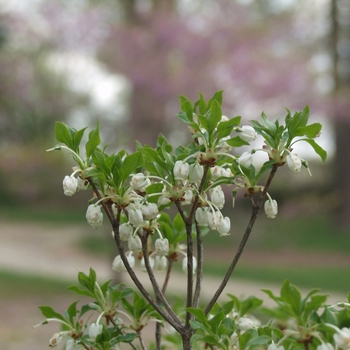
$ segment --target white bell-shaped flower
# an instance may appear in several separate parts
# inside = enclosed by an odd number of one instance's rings
[[[130,237],[128,241],[128,246],[129,250],[135,253],[138,253],[142,251],[142,243],[140,238],[137,234],[135,235]]]
[[[100,334],[101,334],[103,329],[103,325],[101,324],[92,323],[89,328],[89,336],[91,340],[95,341],[96,337]]]
[[[141,210],[145,220],[151,220],[156,218],[159,213],[158,206],[154,203],[146,203],[142,205]]]
[[[185,272],[187,272],[188,268],[187,262],[188,264],[188,260],[187,256],[183,259],[182,264],[182,270]],[[197,268],[197,261],[195,257],[193,257],[193,273],[195,273]]]
[[[190,190],[186,190],[184,193],[183,198],[182,196],[183,201],[180,203],[183,205],[190,205],[192,202],[193,196],[193,192]]]
[[[157,238],[155,242],[155,249],[156,253],[160,256],[164,256],[168,255],[169,251],[169,242],[167,238]]]
[[[208,226],[209,224],[209,208],[207,207],[199,207],[198,209],[197,207],[195,214],[195,218],[199,226]]]
[[[243,152],[239,158],[238,159],[238,163],[243,166],[247,168],[249,168],[253,161],[253,158],[251,153],[249,152]]]
[[[239,135],[241,139],[247,142],[250,142],[255,140],[257,136],[257,134],[253,127],[248,125],[245,125],[240,128],[241,130],[240,134]]]
[[[223,191],[220,185],[218,186],[217,186],[210,191],[210,195],[212,203],[219,209],[222,209],[225,203],[225,196]]]
[[[55,333],[49,341],[49,346],[51,347],[55,347],[62,341],[62,337],[60,333]]]
[[[142,173],[138,173],[134,175],[133,175],[130,181],[130,186],[133,190],[143,192],[145,192],[147,187],[150,185],[151,185],[151,181]]]
[[[203,178],[204,170],[203,166],[197,163],[193,164],[192,163],[189,167],[189,178],[190,182],[194,183],[198,185],[202,179]]]
[[[297,173],[298,173],[301,171],[302,161],[298,155],[299,154],[294,154],[290,153],[286,158],[286,161],[289,168],[293,171]]]
[[[76,193],[76,192],[78,188],[78,180],[73,176],[65,176],[63,182],[63,186],[64,194],[67,196],[71,196]]]
[[[120,225],[119,228],[120,239],[123,241],[128,241],[131,236],[132,236],[133,232],[133,227],[129,224],[131,223],[124,223]]]
[[[138,227],[142,225],[143,223],[143,217],[142,210],[134,207],[135,206],[129,205],[128,208],[128,217],[129,221],[134,227]]]
[[[140,268],[142,272],[147,272],[147,270],[145,264],[145,260],[143,256],[140,263]],[[154,258],[153,257],[149,257],[149,262],[152,269],[154,268],[155,262]]]
[[[100,205],[90,204],[88,207],[86,214],[86,218],[88,223],[95,229],[102,226],[103,222],[103,213],[102,213]]]
[[[168,258],[167,260],[166,256],[158,256],[158,254],[155,258],[154,270],[159,272],[163,272],[167,269],[168,263]]]
[[[220,211],[210,211],[209,214],[209,227],[213,230],[218,230],[218,229],[220,226],[222,219],[222,215]]]
[[[181,161],[176,161],[174,167],[174,171],[173,169],[175,179],[178,180],[186,180],[189,175],[189,164],[185,162]]]
[[[120,255],[117,255],[114,259],[112,263],[112,270],[118,272],[126,271],[126,268],[122,260]],[[133,268],[135,265],[135,257],[134,257],[132,252],[127,252],[126,255],[128,262],[131,268]]]
[[[219,226],[217,230],[219,232],[220,236],[225,236],[230,235],[231,224],[230,219],[229,217],[223,217],[221,221]]]
[[[332,344],[328,343],[321,343],[321,344],[317,346],[316,350],[334,350],[334,346]]]
[[[211,179],[215,181],[217,179],[220,177],[232,177],[233,175],[230,169],[227,169],[219,166],[215,166],[211,168]]]
[[[265,214],[266,214],[268,218],[275,218],[278,212],[278,205],[276,201],[277,200],[275,200],[270,199],[266,201],[264,205]]]
[[[350,328],[348,328],[344,327],[344,328],[337,330],[337,331],[333,336],[336,346],[342,349],[349,349],[350,339]]]
[[[88,180],[84,179],[82,179],[79,175],[77,178],[77,189],[80,190],[85,190],[87,189],[89,184]]]

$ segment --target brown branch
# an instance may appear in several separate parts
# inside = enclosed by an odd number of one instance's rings
[[[231,277],[232,273],[238,262],[246,244],[248,240],[253,227],[255,222],[258,215],[259,210],[273,178],[277,170],[278,165],[274,165],[270,173],[269,177],[256,205],[252,205],[252,213],[244,234],[237,251],[223,279],[220,285],[212,298],[205,309],[205,313],[208,314],[211,309],[220,296],[222,292],[226,286],[230,277]]]
[[[197,241],[197,271],[196,284],[195,291],[193,299],[193,307],[198,307],[199,299],[201,291],[201,288],[203,276],[203,242],[201,230],[197,222],[194,224],[196,225]]]

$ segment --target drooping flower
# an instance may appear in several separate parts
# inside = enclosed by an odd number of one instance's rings
[[[196,184],[198,185],[202,179],[204,173],[204,169],[203,166],[197,163],[193,164],[192,163],[189,167],[189,178],[191,182]]]
[[[219,229],[223,217],[220,211],[209,211],[209,219],[208,223],[210,228],[213,230],[218,230],[218,227]]]
[[[275,200],[270,199],[266,201],[264,205],[265,214],[266,214],[268,218],[275,218],[278,212],[278,205],[276,201],[277,200]]]
[[[112,270],[117,272],[126,271],[126,268],[122,260],[120,255],[117,255],[114,259],[112,263]],[[131,268],[133,268],[135,265],[135,259],[132,252],[127,252],[126,255],[128,262]]]
[[[182,261],[182,268],[184,272],[187,272],[188,265],[187,264],[188,260],[187,255]],[[197,261],[195,257],[192,258],[193,264],[193,273],[195,273],[197,268]]]
[[[299,154],[291,153],[287,155],[286,160],[288,167],[293,171],[297,173],[298,173],[301,171],[302,161],[298,155]]]
[[[198,207],[195,213],[195,218],[199,226],[208,226],[209,222],[209,208],[207,207]]]
[[[76,343],[75,340],[71,339],[69,339],[66,343],[65,350],[80,350],[81,348],[81,346]]]
[[[267,350],[285,350],[284,346],[280,345],[281,346],[278,346],[274,343],[272,343],[268,345]]]
[[[138,173],[134,175],[133,175],[130,181],[130,186],[133,190],[143,192],[145,192],[147,187],[151,184],[151,181],[142,173]]]
[[[189,164],[182,161],[176,161],[174,167],[174,171],[173,169],[175,179],[178,180],[186,180],[189,174]]]
[[[102,226],[103,222],[103,213],[102,213],[100,205],[90,204],[88,207],[86,214],[86,218],[88,223],[95,229]]]
[[[61,342],[62,338],[61,334],[59,333],[55,333],[49,341],[49,347],[55,347]]]
[[[210,191],[210,195],[212,203],[219,209],[222,209],[225,203],[225,196],[223,191],[220,185],[218,186],[217,186]]]
[[[145,265],[145,261],[144,257],[142,257],[140,265],[140,268],[142,272],[147,272],[147,270]],[[149,262],[152,269],[154,268],[155,262],[155,261],[153,257],[149,257]]]
[[[188,205],[192,203],[193,196],[193,192],[190,190],[186,190],[184,193],[182,199],[184,200],[180,203],[183,205]]]
[[[73,176],[65,176],[63,182],[63,186],[64,194],[67,196],[71,196],[76,193],[76,192],[78,188],[78,180]]]
[[[250,142],[256,139],[257,135],[257,134],[253,127],[248,125],[245,125],[241,127],[240,133],[239,135],[241,139],[247,142]]]
[[[88,180],[84,179],[82,179],[79,175],[77,178],[77,189],[80,190],[85,190],[87,189],[89,184]]]
[[[215,166],[211,168],[211,177],[214,181],[220,177],[232,177],[233,175],[230,169],[227,169],[220,166]]]
[[[129,205],[128,208],[128,217],[129,221],[134,227],[138,227],[142,225],[143,221],[143,217],[142,210],[131,205]]]
[[[146,203],[141,206],[141,210],[145,220],[148,220],[155,219],[159,213],[158,206],[154,203]]]
[[[94,342],[96,338],[99,334],[101,334],[103,329],[103,325],[101,324],[92,323],[90,326],[89,331],[89,336]]]
[[[345,350],[349,350],[350,348],[350,328],[347,328],[345,327],[336,331],[338,332],[334,334],[333,337],[335,342],[337,346]]]
[[[133,227],[128,223],[124,223],[120,225],[119,228],[120,239],[123,241],[128,241],[131,236],[132,236],[133,232]]]
[[[323,343],[319,345],[318,345],[316,349],[317,350],[334,350],[334,346],[332,344],[328,343]]]
[[[231,225],[230,218],[228,217],[223,217],[221,221],[219,226],[217,230],[219,232],[220,236],[225,236],[230,235],[230,231]]]
[[[135,235],[130,237],[128,241],[128,244],[129,250],[135,253],[138,253],[142,251],[142,243],[140,238],[137,234]]]
[[[162,272],[166,270],[168,263],[168,258],[167,260],[166,256],[158,256],[158,254],[155,258],[154,269],[156,271]]]
[[[239,158],[238,159],[238,163],[243,166],[247,168],[249,168],[253,161],[253,158],[251,153],[249,152],[243,152]]]
[[[155,249],[156,253],[160,256],[164,256],[168,255],[169,251],[169,242],[167,238],[157,238],[155,242]]]

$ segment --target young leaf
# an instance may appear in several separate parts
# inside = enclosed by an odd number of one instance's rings
[[[285,280],[282,286],[281,291],[281,297],[286,303],[290,305],[296,316],[299,316],[301,313],[301,295],[299,290],[287,280]]]
[[[143,157],[141,152],[136,152],[132,154],[127,156],[124,160],[123,164],[120,170],[120,181],[122,182],[126,180],[135,170],[143,165]]]
[[[74,147],[74,151],[79,154],[79,148],[81,140],[87,127],[84,128],[78,131],[74,134],[73,141]]]
[[[66,124],[60,122],[56,122],[55,125],[55,136],[57,141],[63,143],[68,147],[73,150],[74,150],[74,147],[73,136],[70,130]]]
[[[97,122],[96,128],[89,133],[88,141],[87,142],[85,146],[86,152],[86,157],[88,158],[91,156],[95,149],[100,143],[99,126],[99,122]]]
[[[48,306],[40,306],[39,308],[44,316],[47,318],[55,318],[59,319],[63,321],[66,321],[66,319],[60,314],[54,311],[52,307]]]
[[[301,140],[305,141],[311,145],[315,151],[321,158],[323,162],[325,162],[327,157],[327,152],[312,139],[303,139]]]
[[[196,319],[205,324],[206,322],[207,324],[207,318],[204,312],[205,311],[199,308],[195,308],[191,307],[186,309],[188,310],[187,311],[194,315],[196,318]]]
[[[238,136],[235,137],[230,139],[226,141],[227,144],[233,147],[240,147],[245,145],[249,145],[249,143],[243,140]]]

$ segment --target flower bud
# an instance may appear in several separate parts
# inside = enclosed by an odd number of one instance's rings
[[[184,180],[188,177],[189,173],[189,164],[182,161],[176,161],[173,172],[174,172],[174,176],[176,180]]]
[[[241,156],[238,159],[238,163],[243,166],[247,168],[249,168],[253,161],[253,158],[251,153],[249,152],[243,152]]]
[[[230,232],[231,225],[230,218],[228,217],[223,217],[221,221],[219,226],[217,230],[219,232],[220,236],[225,236],[230,235],[229,230]]]
[[[63,186],[64,194],[67,196],[71,196],[77,191],[78,187],[78,180],[73,176],[65,176],[63,182]]]
[[[100,334],[101,334],[103,329],[103,325],[101,324],[92,323],[90,326],[89,331],[89,336],[91,340],[95,341],[96,337]]]
[[[250,142],[255,140],[257,136],[257,134],[253,127],[248,125],[245,125],[240,128],[241,130],[240,134],[239,135],[241,139],[247,142]]]
[[[142,257],[140,265],[140,268],[142,272],[147,272],[147,270],[145,265],[145,261],[144,257]],[[153,257],[149,257],[149,262],[152,269],[154,268],[155,262],[155,261]]]
[[[199,226],[208,226],[209,222],[209,208],[207,207],[198,207],[195,213],[195,219],[197,222]]]
[[[293,154],[291,153],[287,155],[286,160],[288,167],[293,171],[297,173],[301,171],[302,162],[300,158],[297,154]]]
[[[193,164],[192,163],[189,167],[189,176],[190,182],[197,184],[199,184],[202,179],[204,173],[204,169],[203,166],[197,163]]]
[[[74,341],[76,340],[70,339],[66,342],[65,350],[77,350],[81,349],[80,345],[79,345]]]
[[[147,187],[151,184],[151,181],[142,173],[138,173],[134,175],[133,175],[130,182],[130,186],[133,190],[143,192],[145,192]]]
[[[154,203],[146,203],[142,205],[141,210],[145,220],[148,220],[155,219],[159,213],[159,211],[157,205]]]
[[[321,344],[317,346],[316,350],[334,350],[334,346],[330,343],[321,343]]]
[[[220,177],[232,177],[233,175],[230,169],[226,169],[219,166],[213,166],[215,167],[211,168],[211,179],[215,181],[217,179]]]
[[[188,260],[187,256],[183,259],[182,264],[182,268],[185,273],[186,273],[188,269],[188,265],[187,264]],[[192,257],[193,265],[193,273],[195,273],[197,268],[197,261],[195,257]]]
[[[140,237],[138,235],[134,235],[129,238],[128,243],[129,250],[135,253],[138,253],[142,251],[142,243]]]
[[[143,217],[141,209],[136,209],[136,208],[132,206],[128,206],[128,207],[130,210],[128,212],[128,218],[130,223],[135,227],[141,226],[143,222]]]
[[[264,207],[265,212],[268,218],[275,218],[278,212],[278,205],[276,201],[277,200],[275,200],[270,199],[265,202]]]
[[[222,209],[225,203],[225,196],[221,186],[216,186],[218,187],[213,188],[210,192],[211,201],[218,209]]]
[[[61,341],[62,339],[62,335],[61,337],[60,333],[55,333],[49,341],[49,347],[56,347]]]
[[[155,258],[154,270],[157,271],[162,272],[166,270],[168,263],[168,258],[167,260],[166,256],[158,256],[158,254]]]
[[[124,223],[120,225],[119,228],[120,239],[123,241],[128,241],[129,239],[132,235],[133,231],[133,227],[128,223]]]
[[[285,350],[284,346],[282,345],[278,346],[274,343],[272,343],[268,345],[267,350]]]
[[[95,229],[101,226],[102,226],[103,222],[103,213],[102,213],[100,205],[91,204],[90,206],[89,204],[86,214],[86,218],[88,223]]]
[[[168,254],[169,252],[169,242],[167,238],[157,238],[155,242],[155,249],[158,255],[160,256],[164,256]]]

